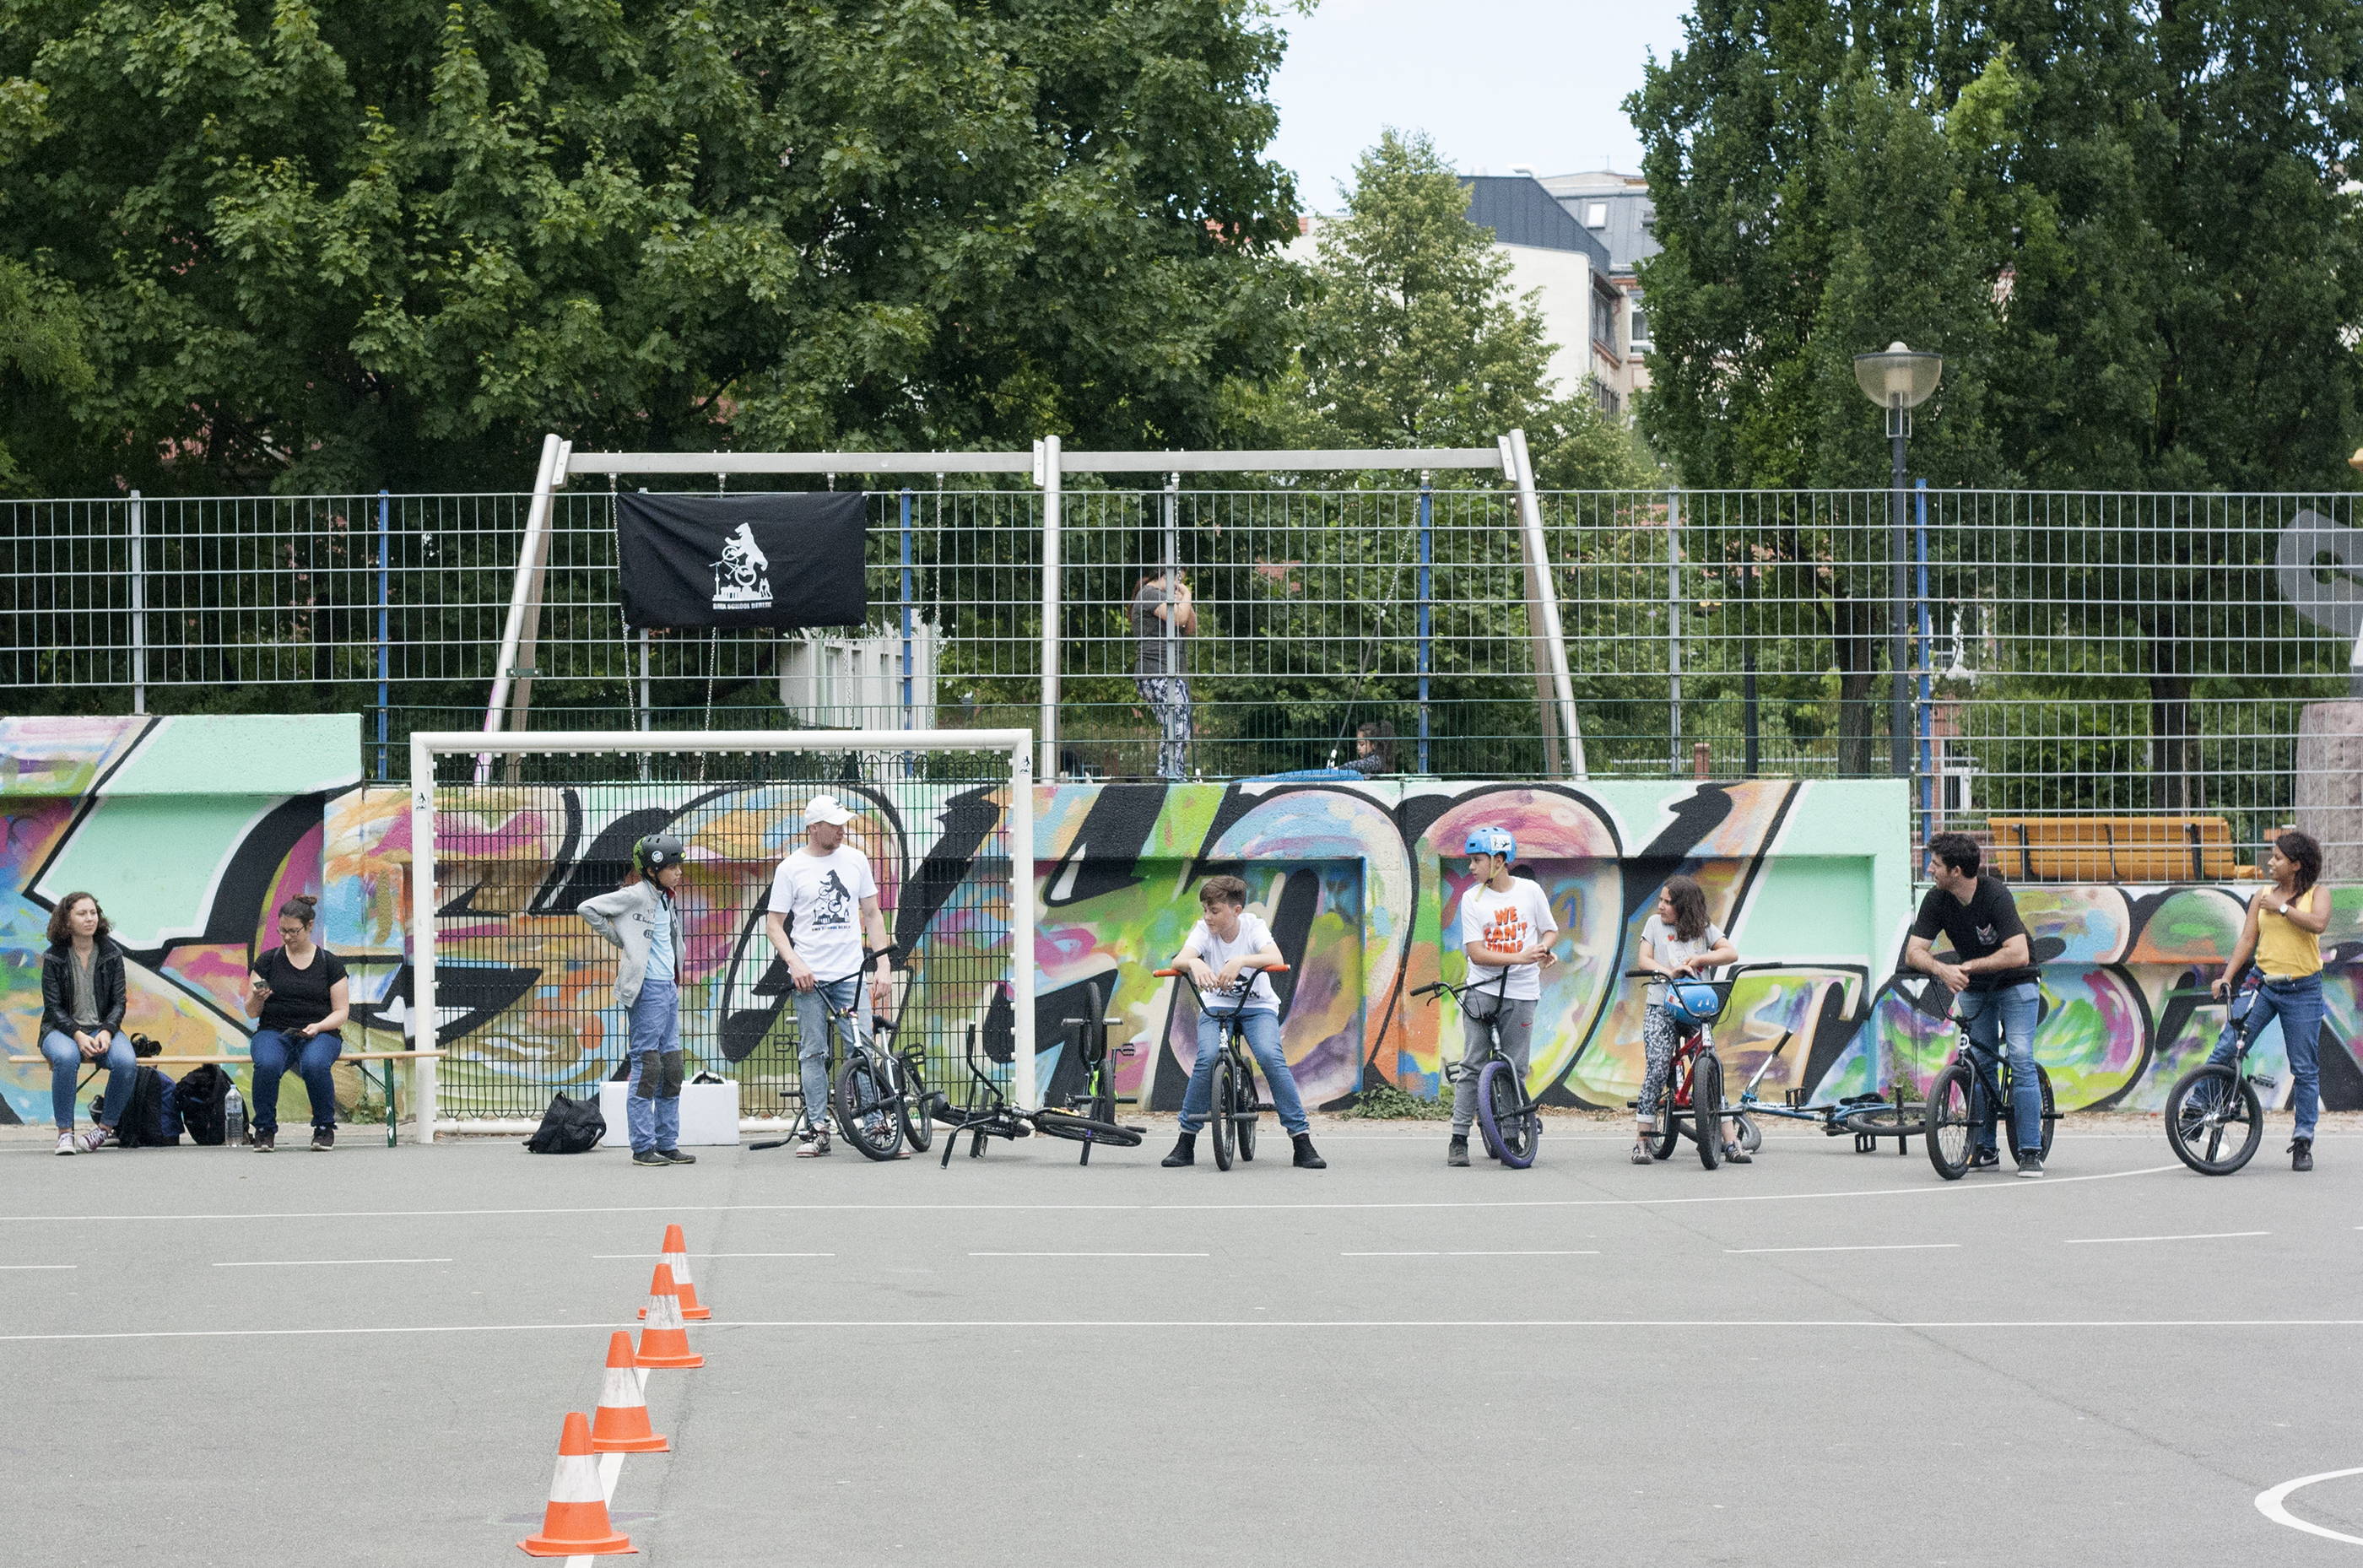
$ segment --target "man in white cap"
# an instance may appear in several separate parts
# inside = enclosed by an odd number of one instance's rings
[[[800,1037],[800,1078],[811,1129],[796,1151],[801,1157],[828,1153],[829,1084],[827,1072],[829,1009],[853,1014],[851,1028],[867,1040],[870,1011],[885,1012],[891,999],[889,940],[869,859],[845,839],[853,814],[831,794],[813,796],[804,814],[807,843],[783,858],[774,876],[765,925],[767,937],[792,978]],[[879,952],[871,984],[871,1010],[858,1007],[864,934],[871,949]]]

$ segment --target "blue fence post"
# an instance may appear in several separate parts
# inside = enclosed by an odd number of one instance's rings
[[[1417,771],[1422,776],[1431,773],[1430,740],[1431,608],[1433,545],[1432,529],[1432,477],[1423,472],[1418,502],[1418,560],[1416,589]]]
[[[376,776],[381,782],[388,779],[390,659],[389,630],[390,575],[390,493],[383,487],[379,493],[378,521],[379,564],[377,603],[377,753]]]
[[[1917,580],[1917,621],[1918,645],[1915,660],[1918,670],[1918,732],[1922,842],[1927,839],[1936,795],[1933,767],[1933,687],[1929,663],[1932,638],[1929,599],[1928,548],[1926,519],[1927,483],[1924,477],[1915,482],[1915,548]]]

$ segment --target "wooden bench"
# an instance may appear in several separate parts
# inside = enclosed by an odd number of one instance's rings
[[[383,1062],[388,1147],[394,1147],[398,1139],[394,1090],[394,1072],[395,1062],[412,1063],[414,1101],[419,1090],[416,1069],[422,1064],[429,1067],[444,1054],[441,1051],[341,1051],[336,1064],[354,1063],[366,1083],[379,1086],[366,1062]],[[155,1066],[234,1065],[251,1064],[249,1055],[163,1055],[137,1058],[137,1064]],[[105,1064],[101,1060],[84,1062],[85,1072],[77,1084],[77,1095]],[[48,1062],[46,1055],[11,1055],[6,1059],[11,1065],[45,1065]],[[426,1107],[420,1118],[424,1126],[432,1127],[432,1107]]]
[[[1994,863],[2005,877],[2021,882],[2168,883],[2224,881],[2256,877],[2255,867],[2238,863],[2229,822],[2220,816],[2161,816],[1989,817]]]

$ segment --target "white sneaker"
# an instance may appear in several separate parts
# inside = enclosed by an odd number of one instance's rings
[[[71,1130],[61,1130],[58,1135],[57,1144],[54,1151],[58,1156],[72,1155],[78,1152],[78,1140],[76,1135]]]
[[[86,1151],[95,1151],[116,1141],[115,1131],[103,1126],[95,1126],[81,1136],[81,1147]]]

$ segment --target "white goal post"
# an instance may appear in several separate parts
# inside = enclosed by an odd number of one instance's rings
[[[689,839],[691,877],[699,878],[703,842],[727,845],[732,907],[704,908],[706,935],[690,934],[709,973],[682,989],[685,1016],[696,988],[715,1050],[754,1051],[781,1014],[777,972],[761,986],[749,977],[771,960],[753,947],[762,916],[756,856],[791,851],[802,842],[801,801],[826,791],[846,798],[875,863],[880,840],[892,840],[893,864],[880,868],[881,912],[892,939],[927,951],[897,953],[906,1009],[934,962],[946,977],[926,1026],[948,1051],[981,1027],[1005,1045],[1011,1098],[1028,1107],[1036,1102],[1033,733],[1025,729],[425,732],[411,736],[411,1013],[416,1051],[446,1050],[443,1066],[423,1054],[415,1067],[415,1140],[432,1141],[448,1079],[481,1067],[507,1098],[478,1126],[507,1128],[526,1099],[559,1081],[597,1088],[588,1040],[614,1034],[614,1012],[586,973],[607,955],[578,946],[573,904],[613,884],[618,843],[661,824]],[[472,994],[456,969],[438,989],[438,951],[458,942],[530,948],[529,963],[471,962]],[[500,1024],[498,1052],[451,1048],[442,1031],[463,1023],[453,1042]],[[713,954],[728,948],[728,976],[715,977]],[[761,991],[768,1009],[727,1009]],[[531,1015],[546,1009],[527,1030],[501,1021]],[[997,851],[1006,854],[1006,891],[999,888]]]

